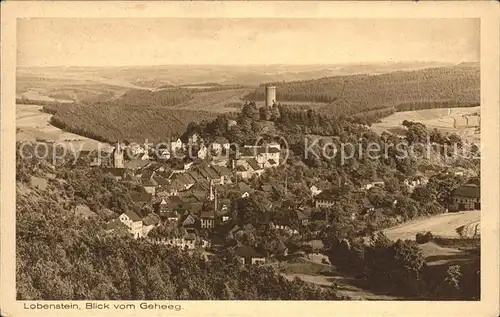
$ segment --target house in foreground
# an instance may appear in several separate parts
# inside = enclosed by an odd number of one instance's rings
[[[480,210],[481,206],[480,201],[480,187],[475,184],[465,184],[465,185],[458,187],[453,193],[452,199],[449,205],[449,211],[459,211]]]
[[[143,237],[142,219],[133,211],[126,211],[119,216],[119,220],[127,226],[128,230],[134,237],[134,238],[138,238]]]

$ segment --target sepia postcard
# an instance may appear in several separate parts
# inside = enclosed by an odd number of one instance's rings
[[[500,7],[498,2],[317,2],[313,1],[187,2],[47,2],[2,2],[1,59],[1,316],[166,316],[499,316],[499,77]]]

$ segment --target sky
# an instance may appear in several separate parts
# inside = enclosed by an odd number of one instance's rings
[[[420,61],[453,62],[478,62],[480,55],[480,19],[281,19],[165,18],[161,19],[131,18],[82,18],[37,18],[33,19],[19,19],[17,29],[17,64],[21,67],[54,66],[113,66],[146,65],[198,64],[241,65],[292,64],[296,65]]]

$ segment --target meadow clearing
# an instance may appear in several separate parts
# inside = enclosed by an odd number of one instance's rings
[[[463,226],[470,226],[470,230],[473,230],[475,224],[479,224],[480,220],[480,211],[475,211],[453,212],[438,215],[423,219],[413,220],[392,228],[386,229],[384,232],[387,237],[391,240],[403,239],[414,240],[417,233],[425,233],[429,231],[435,236],[450,238],[460,238],[459,228]],[[471,236],[470,231],[466,233],[467,238]]]
[[[56,142],[62,145],[71,145],[76,150],[92,150],[97,148],[100,144],[102,149],[108,145],[107,144],[98,142],[98,141],[75,134],[64,131],[50,124],[50,119],[52,115],[41,111],[42,106],[34,105],[16,105],[16,141],[41,141]]]
[[[385,118],[381,119],[379,123],[374,123],[371,128],[376,132],[380,134],[383,132],[401,134],[405,131],[402,125],[403,120],[419,122],[425,125],[430,129],[437,129],[444,134],[449,133],[456,133],[467,141],[476,143],[480,143],[480,133],[475,133],[475,127],[454,127],[454,119],[459,119],[464,115],[471,115],[474,113],[480,113],[480,107],[459,107],[457,108],[444,108],[397,112]],[[448,109],[452,112],[448,115]]]

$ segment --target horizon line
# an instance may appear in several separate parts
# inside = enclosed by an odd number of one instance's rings
[[[259,64],[255,63],[245,64],[226,64],[212,63],[214,64],[206,63],[189,63],[167,64],[141,64],[119,65],[35,65],[17,66],[16,69],[29,68],[106,68],[104,67],[113,68],[136,67],[169,67],[176,66],[180,67],[193,66],[207,66],[230,67],[245,67],[294,66],[336,66],[359,65],[374,65],[387,64],[410,63],[433,64],[449,64],[453,65],[466,64],[477,64],[481,61],[440,61],[432,60],[428,61],[416,60],[410,60],[392,61],[379,61],[357,62],[335,63],[305,63],[301,64],[295,63],[275,63]]]

